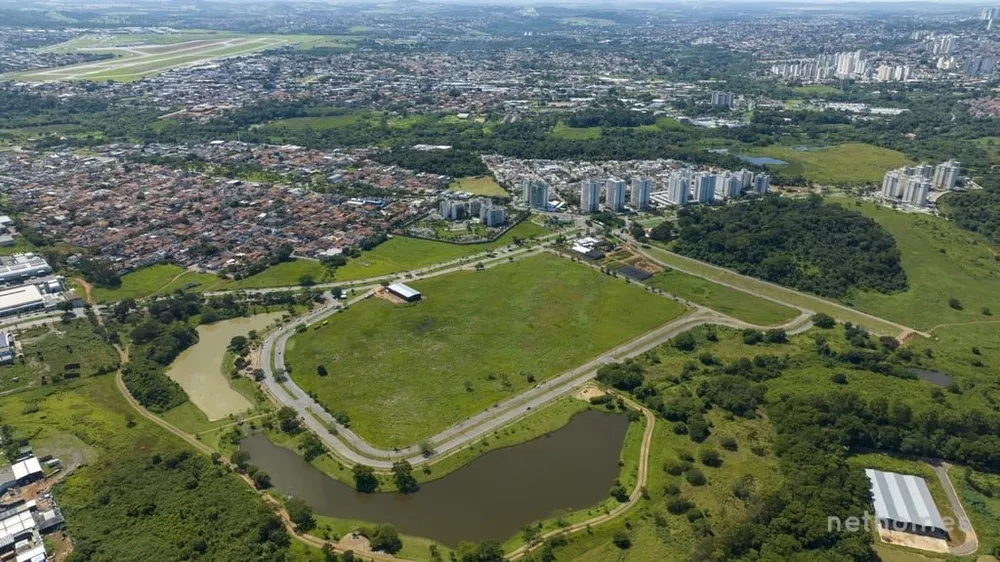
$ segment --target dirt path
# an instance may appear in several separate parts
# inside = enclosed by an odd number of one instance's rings
[[[84,294],[85,301],[95,306],[92,295],[92,285],[88,282],[82,278],[72,278],[76,283],[83,288],[85,295]]]
[[[611,521],[622,515],[636,505],[642,498],[642,493],[647,484],[648,478],[648,464],[655,423],[655,417],[651,411],[622,394],[614,393],[631,406],[642,412],[646,420],[646,425],[641,446],[637,481],[629,497],[629,501],[619,505],[609,512],[575,524],[543,534],[531,544],[525,545],[513,551],[505,557],[509,560],[518,560],[528,553],[543,546],[546,540],[553,537],[575,534],[597,525]]]
[[[929,329],[928,332],[932,333],[940,328],[955,327],[971,325],[998,324],[1000,324],[1000,320],[986,320],[982,321],[975,321],[960,323],[945,323],[937,325]]]

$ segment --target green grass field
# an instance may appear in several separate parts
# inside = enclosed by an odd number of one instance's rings
[[[820,84],[813,85],[810,85],[794,87],[792,91],[796,94],[811,97],[818,96],[822,96],[840,93],[842,92],[840,90],[832,86]]]
[[[994,320],[982,314],[982,308],[987,306],[993,314],[1000,314],[1000,267],[996,258],[996,252],[981,235],[966,231],[943,219],[921,215],[903,213],[865,203],[858,209],[875,220],[895,238],[909,283],[908,291],[889,295],[878,293],[859,293],[849,297],[856,308],[927,331],[942,324],[962,324]],[[948,306],[951,297],[958,298],[963,309],[957,310]]]
[[[601,127],[596,127],[576,128],[566,125],[563,121],[559,121],[553,128],[551,132],[552,137],[565,140],[593,140],[601,137]]]
[[[347,114],[345,115],[336,115],[292,118],[273,121],[267,124],[270,125],[285,126],[295,130],[304,129],[326,130],[346,127],[357,123],[360,119],[360,115],[356,114]]]
[[[549,230],[526,219],[493,242],[478,244],[461,245],[397,236],[381,244],[371,251],[362,253],[360,257],[350,260],[347,265],[336,269],[335,281],[347,281],[381,276],[409,270],[423,268],[437,264],[451,261],[502,247],[512,243],[515,237],[525,239],[549,234]]]
[[[316,260],[298,258],[271,266],[262,272],[240,280],[234,281],[225,285],[225,289],[245,289],[290,286],[298,286],[303,276],[309,276],[316,284],[332,281],[331,270]],[[218,290],[218,284],[214,290]]]
[[[488,406],[558,374],[683,314],[681,305],[607,277],[595,271],[549,255],[538,255],[480,272],[464,271],[413,283],[426,299],[413,305],[395,305],[380,299],[371,299],[329,319],[329,324],[291,338],[286,359],[292,366],[292,376],[306,391],[314,392],[328,410],[348,413],[353,429],[378,446],[409,446]],[[330,376],[317,376],[317,366],[326,367]]]
[[[92,296],[99,302],[109,302],[130,299],[137,299],[147,297],[157,293],[173,283],[176,278],[185,274],[186,270],[179,266],[172,264],[155,264],[131,272],[121,277],[121,286],[116,289],[109,289],[95,286],[92,291]]]
[[[661,272],[646,282],[649,285],[746,322],[764,326],[780,324],[794,318],[799,314],[798,310],[690,275],[675,270]]]
[[[786,165],[773,166],[775,170],[790,176],[800,175],[813,182],[824,184],[861,184],[880,183],[885,173],[890,170],[911,163],[902,153],[866,144],[850,143],[821,149],[802,151],[788,146],[773,146],[752,150],[748,155],[769,157],[785,161]]]
[[[460,178],[452,182],[447,188],[451,191],[460,191],[472,193],[479,196],[509,198],[509,194],[491,177],[467,177],[465,178]]]

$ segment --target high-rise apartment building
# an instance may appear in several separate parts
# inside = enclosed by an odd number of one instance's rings
[[[652,189],[652,179],[647,177],[633,178],[631,183],[630,202],[632,208],[636,211],[648,210],[649,206]]]
[[[625,184],[624,180],[613,178],[609,178],[606,183],[605,204],[608,209],[614,212],[620,212],[625,210]]]
[[[597,180],[592,178],[588,178],[580,181],[580,206],[581,212],[588,213],[598,212],[600,204],[601,183]]]

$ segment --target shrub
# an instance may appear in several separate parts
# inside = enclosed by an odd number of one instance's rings
[[[846,375],[842,373],[836,373],[831,376],[831,381],[836,384],[841,385],[847,384],[848,380]]]
[[[723,461],[719,452],[713,449],[703,449],[700,454],[700,459],[703,464],[710,467],[718,467],[722,465]]]
[[[695,486],[702,486],[706,484],[707,480],[703,473],[697,469],[693,468],[685,472],[685,478],[690,485]]]
[[[617,547],[624,550],[631,547],[631,540],[629,536],[626,532],[620,530],[614,532],[612,536],[612,543]]]
[[[813,325],[819,328],[824,329],[831,329],[835,326],[836,322],[832,317],[824,313],[817,313],[812,317],[812,321]]]
[[[723,448],[729,451],[738,451],[738,442],[734,437],[728,436],[721,439],[720,443]]]
[[[948,301],[949,307],[956,310],[962,310],[963,308],[959,299],[955,298],[956,297],[951,297]]]
[[[742,340],[744,344],[749,345],[755,345],[763,341],[764,337],[762,333],[758,330],[752,329],[745,329],[742,333]]]
[[[674,515],[680,515],[689,511],[689,510],[695,506],[687,499],[680,496],[676,496],[667,501],[666,506],[668,512]]]

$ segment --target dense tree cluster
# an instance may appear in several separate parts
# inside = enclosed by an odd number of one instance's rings
[[[459,177],[489,175],[490,171],[485,165],[478,154],[465,150],[456,149],[442,150],[416,150],[401,148],[397,148],[391,151],[382,152],[376,155],[375,159],[385,164],[391,164],[416,171]]]
[[[945,201],[950,216],[958,226],[971,231],[980,233],[995,244],[1000,244],[1000,185],[988,189],[955,193],[948,195]]]
[[[906,289],[907,281],[894,239],[872,220],[838,205],[824,204],[821,198],[815,196],[805,200],[773,197],[718,209],[700,208],[680,212],[680,235],[675,247],[677,252],[766,280],[829,297],[843,297],[853,289],[878,291],[888,293]]]

